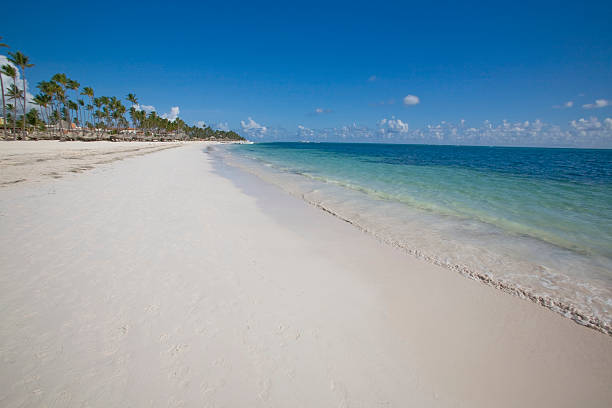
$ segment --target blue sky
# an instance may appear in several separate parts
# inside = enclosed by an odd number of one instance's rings
[[[23,3],[11,2],[2,6],[4,18],[0,34],[13,50],[22,50],[37,65],[27,72],[32,85],[60,71],[94,89],[97,95],[137,94],[142,105],[153,105],[160,114],[179,106],[179,116],[189,123],[204,123],[234,129],[256,140],[308,138],[351,140],[359,139],[461,143],[612,146],[612,106],[612,2],[358,2],[142,2],[30,2],[24,17]],[[456,139],[468,129],[493,136]],[[431,132],[437,127],[446,133]]]

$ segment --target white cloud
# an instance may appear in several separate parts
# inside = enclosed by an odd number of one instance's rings
[[[297,136],[298,140],[303,141],[309,140],[313,138],[315,135],[315,131],[302,125],[298,125]]]
[[[227,122],[221,122],[214,124],[209,125],[204,121],[201,120],[196,122],[196,126],[201,128],[205,128],[208,126],[213,129],[217,130],[228,131],[230,130],[229,126]]]
[[[230,131],[230,128],[228,122],[218,122],[214,127],[215,129],[223,131]]]
[[[574,103],[573,101],[568,101],[560,105],[554,105],[553,108],[556,109],[570,108],[573,107]]]
[[[403,101],[404,105],[411,106],[412,106],[416,105],[420,103],[420,98],[414,95],[408,95],[404,97]]]
[[[167,119],[172,122],[179,116],[179,113],[180,111],[178,106],[173,106],[175,107],[171,107],[170,112],[162,114],[161,117],[165,119]]]
[[[280,128],[267,128],[265,135],[260,135],[266,141],[284,141],[299,140],[336,142],[340,141],[353,142],[373,142],[425,144],[523,146],[562,147],[585,147],[612,148],[612,118],[607,118],[600,122],[597,118],[581,119],[570,122],[565,130],[559,126],[546,123],[539,120],[514,122],[504,121],[495,123],[488,120],[472,126],[464,120],[454,123],[444,121],[411,130],[406,122],[392,117],[391,119],[385,118],[379,121],[374,129],[354,123],[350,125],[331,128],[311,129],[301,125],[293,132]]]
[[[256,122],[250,117],[248,117],[247,121],[241,120],[241,125],[242,129],[247,135],[261,138],[265,135],[268,130],[268,128]]]
[[[390,120],[385,118],[378,122],[379,132],[384,134],[389,133],[406,133],[409,131],[409,127],[408,123],[404,122],[400,119],[395,119],[393,116]]]
[[[331,109],[327,109],[319,107],[317,107],[314,112],[314,114],[319,115],[334,112]]]
[[[248,117],[247,121],[241,120],[241,125],[243,129],[248,130],[261,130],[265,132],[266,131],[266,127],[256,122],[250,117]]]
[[[377,76],[375,75],[371,75],[368,79],[369,82],[373,82],[377,80]]]
[[[611,100],[601,99],[597,99],[594,103],[590,104],[585,104],[584,103],[583,108],[587,109],[600,108],[606,107],[612,104]]]
[[[23,91],[23,81],[21,77],[21,70],[8,60],[6,55],[0,55],[0,66],[8,64],[9,65],[16,69],[16,79],[15,84],[19,90]],[[30,91],[30,86],[29,80],[26,79],[26,105],[27,111],[34,109],[38,109],[38,106],[32,103],[31,102],[34,96]],[[13,83],[13,79],[4,75],[0,74],[2,77],[3,84],[6,92],[8,87]],[[21,104],[17,103],[19,115],[21,115],[22,111]],[[26,72],[26,77],[29,72],[30,71]],[[9,103],[7,100],[7,104]],[[1,116],[1,110],[0,113]]]
[[[595,117],[590,117],[592,118],[586,119],[582,118],[578,120],[574,120],[570,122],[570,126],[576,130],[583,131],[589,131],[601,129],[602,125],[600,121]]]
[[[154,106],[150,105],[145,105],[135,104],[134,107],[137,111],[143,111],[147,113],[152,113],[150,112],[156,111],[156,108]]]

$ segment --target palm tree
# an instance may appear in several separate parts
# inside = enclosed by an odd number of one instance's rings
[[[80,86],[78,82],[71,79],[69,79],[67,85],[67,89],[69,89],[75,91],[75,94],[78,98],[78,90]],[[71,105],[74,107],[72,108],[75,112],[74,117],[78,122],[78,110],[79,108],[77,104],[75,109],[74,106],[76,105]]]
[[[135,128],[139,126],[137,126],[138,121],[139,115],[138,115],[140,111],[137,111],[135,107],[133,106],[131,106],[129,110],[129,114],[133,124]]]
[[[16,70],[12,65],[6,64],[0,68],[0,73],[10,78],[12,78],[13,82],[12,86],[16,86]],[[13,115],[13,136],[15,132],[15,115]],[[12,106],[15,107],[15,105]]]
[[[9,113],[8,115],[11,122],[13,122],[13,126],[14,128],[14,105],[10,103],[7,103],[6,105],[6,109]],[[12,111],[13,113],[11,113]]]
[[[67,85],[69,80],[67,76],[65,74],[61,73],[56,73],[51,79],[51,80],[59,84],[65,89]]]
[[[80,133],[84,134],[84,125],[85,121],[84,117],[85,113],[84,110],[85,104],[84,100],[80,99],[77,100],[79,112],[81,113],[79,116],[79,124],[81,128],[82,132]]]
[[[136,95],[132,93],[129,93],[126,98],[132,105],[130,108],[130,114],[134,128],[136,128],[136,124],[135,117],[133,112],[135,112],[135,107],[138,103],[138,101]],[[135,133],[133,137],[136,137]]]
[[[55,82],[51,81],[42,81],[37,84],[37,87],[41,90],[42,94],[46,96],[49,100],[50,107],[52,112],[47,117],[49,124],[54,123],[58,124],[60,120],[56,120],[58,113],[60,101],[60,95],[62,92],[62,87]]]
[[[26,131],[26,109],[27,101],[26,82],[26,78],[25,69],[33,67],[35,65],[29,63],[29,58],[19,51],[13,53],[9,52],[9,60],[17,66],[21,68],[23,78],[23,132],[25,137]]]
[[[138,104],[138,102],[137,98],[134,93],[129,93],[126,99],[134,105]]]
[[[146,113],[144,110],[141,110],[136,112],[136,116],[138,123],[138,127],[142,130],[143,134],[144,137],[145,133],[145,129]]]
[[[3,119],[3,132],[5,132],[7,123],[6,110],[5,95],[3,82],[2,75],[0,75],[0,86],[2,94],[2,99]],[[10,47],[6,44],[0,42],[0,44],[0,48],[4,47],[6,48]],[[1,42],[2,38],[3,37],[0,37]]]
[[[93,99],[93,103],[97,110],[94,113],[95,118],[99,121],[96,122],[94,119],[94,125],[97,129],[102,119],[103,115],[102,111],[101,111],[103,104],[102,98],[98,97]]]
[[[75,102],[71,100],[68,100],[67,102],[67,106],[69,113],[74,113],[74,114],[70,116],[75,119],[76,122],[78,122],[78,104]],[[70,122],[70,126],[72,127],[72,122]]]
[[[87,126],[90,130],[95,128],[94,123],[93,114],[94,109],[93,105],[89,104],[86,105],[86,109],[89,113],[88,115],[91,121],[92,122],[86,121]]]
[[[33,103],[40,107],[42,118],[44,122],[48,122],[49,120],[50,119],[45,120],[45,114],[47,114],[47,119],[49,116],[47,111],[50,101],[51,103],[51,97],[47,94],[42,93],[44,94],[39,94],[34,97],[33,99]]]
[[[64,118],[70,123],[69,112],[67,116],[66,113],[66,93],[65,93],[68,83],[69,79],[64,73],[59,73],[52,76],[51,80],[56,83],[55,92],[55,97],[58,102],[58,109],[61,102],[62,107],[60,113],[64,113],[63,114],[68,117]],[[64,120],[61,114],[60,114],[59,125],[61,133],[63,131],[62,120]]]
[[[100,136],[101,130],[99,133],[97,129],[100,128],[104,129],[106,127],[105,126],[103,122],[104,114],[101,110],[96,110],[94,114],[94,115],[97,120],[97,121],[95,125],[96,129],[96,139],[98,140]]]
[[[13,104],[12,104],[14,112],[13,119],[13,134],[17,133],[16,132],[16,123],[18,111],[17,108],[17,101],[21,99],[22,97],[22,91],[17,87],[15,83],[14,83],[8,88],[7,95],[9,100],[13,100]]]
[[[32,109],[26,113],[26,121],[29,126],[35,129],[39,127],[44,123],[39,116],[39,111],[35,109]]]
[[[81,93],[81,95],[88,96],[90,99],[90,103],[87,107],[88,112],[93,110],[93,108],[94,90],[90,87],[84,87]],[[93,112],[91,118],[92,124],[94,123]]]
[[[110,98],[109,109],[110,107],[110,117],[115,121],[115,128],[118,135],[119,133],[119,126],[121,122],[120,120],[126,112],[126,109],[119,99],[114,96]]]

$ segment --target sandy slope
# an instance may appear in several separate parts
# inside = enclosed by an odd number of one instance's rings
[[[610,406],[612,399],[612,339],[543,308],[413,258],[381,244],[351,226],[251,178],[226,170],[234,182],[218,174],[200,145],[188,145],[98,167],[86,173],[38,183],[17,184],[0,189],[0,406],[113,407],[117,406],[192,407],[375,407]]]

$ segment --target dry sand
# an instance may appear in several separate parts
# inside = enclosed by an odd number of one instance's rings
[[[215,169],[202,144],[194,144],[99,166],[83,174],[68,173],[60,179],[43,178],[37,183],[22,182],[0,188],[0,407],[330,407],[609,407],[612,403],[612,337],[581,326],[546,309],[419,260],[383,244],[343,222],[253,178],[229,169]],[[0,158],[6,159],[5,145],[0,142]]]
[[[90,142],[26,141],[0,142],[0,187],[16,183],[38,181],[48,178],[60,178],[67,172],[78,173],[91,169],[98,165],[153,152],[179,146],[181,143],[112,142]]]

